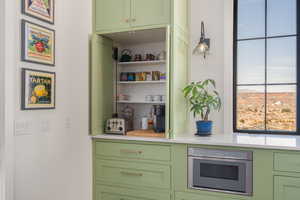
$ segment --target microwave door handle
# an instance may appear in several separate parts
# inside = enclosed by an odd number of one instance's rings
[[[209,160],[214,161],[220,161],[225,162],[223,161],[230,162],[235,162],[233,163],[240,162],[245,163],[249,162],[253,162],[249,160],[233,159],[225,158],[215,158],[203,156],[199,157],[191,157],[190,155],[189,159],[198,160],[206,160],[211,161]]]

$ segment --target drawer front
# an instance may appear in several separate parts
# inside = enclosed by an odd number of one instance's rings
[[[171,151],[170,146],[149,145],[131,144],[120,143],[106,142],[96,142],[95,153],[100,156],[110,156],[123,158],[138,159],[147,160],[166,161],[170,161],[171,157]]]
[[[93,200],[170,200],[170,194],[166,193],[161,193],[157,191],[150,192],[148,191],[136,190],[120,188],[116,188],[107,186],[97,185],[96,188],[95,195],[95,199]]]
[[[179,192],[175,193],[175,200],[235,200],[237,199],[229,198],[225,198],[221,196],[213,196],[197,194],[191,193],[182,192]]]
[[[275,176],[274,179],[274,200],[299,200],[300,196],[300,178],[284,177],[279,176]]]
[[[278,153],[274,153],[274,170],[280,171],[291,172],[299,172],[300,174],[300,154],[296,154]]]
[[[108,183],[121,185],[128,186],[128,185],[135,186],[140,186],[156,188],[161,189],[170,189],[170,184],[171,180],[170,175],[170,166],[166,165],[148,164],[131,162],[113,161],[100,159],[96,159],[95,164],[95,173],[96,181],[106,184]]]

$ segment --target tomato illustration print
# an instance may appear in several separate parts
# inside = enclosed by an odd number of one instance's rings
[[[35,45],[36,50],[41,53],[45,51],[45,48],[44,43],[39,41],[40,42],[36,42]]]

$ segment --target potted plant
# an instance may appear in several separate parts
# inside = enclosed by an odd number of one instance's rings
[[[193,112],[194,119],[200,116],[201,120],[196,121],[197,133],[195,134],[201,136],[210,135],[212,131],[212,126],[213,122],[209,120],[209,114],[214,110],[219,111],[221,107],[221,100],[217,91],[216,90],[216,86],[215,81],[211,79],[207,79],[207,80],[197,82],[193,82],[186,86],[183,90],[184,97],[188,100],[190,111]]]

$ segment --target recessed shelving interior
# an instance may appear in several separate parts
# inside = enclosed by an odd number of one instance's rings
[[[118,62],[118,65],[147,65],[162,64],[167,62],[164,60],[154,60],[152,61],[140,61],[124,62]]]
[[[121,84],[162,84],[166,83],[166,80],[159,80],[157,81],[119,81],[116,83]]]
[[[141,130],[142,118],[148,117],[148,121],[154,120],[153,110],[155,106],[166,106],[165,100],[167,99],[166,93],[166,89],[168,78],[166,75],[167,54],[162,58],[158,56],[165,52],[166,52],[166,31],[165,27],[160,29],[156,29],[139,31],[122,33],[108,34],[105,36],[113,40],[114,46],[118,48],[118,53],[119,57],[115,64],[116,65],[115,72],[115,92],[115,113],[116,111],[121,118],[124,110],[129,107],[134,111],[133,116],[133,129],[128,132],[133,136],[138,136],[140,133],[142,137],[148,136],[164,137],[164,131],[161,133],[156,133],[151,126],[146,130]],[[131,55],[133,60],[137,54],[142,56],[142,60],[138,61],[120,62],[121,54],[124,49],[127,49],[131,51]],[[121,79],[121,73],[126,74],[134,74],[137,78],[137,74],[145,73],[149,76],[141,80],[127,80]],[[146,60],[146,54],[151,54],[155,56],[154,60]],[[126,98],[120,98],[126,95]],[[159,74],[159,78],[157,78],[157,74]],[[156,74],[155,79],[153,74]]]
[[[121,101],[117,101],[117,103],[124,104],[154,104],[152,105],[157,104],[165,104],[165,102],[161,101],[131,101],[127,100],[129,101],[123,100]]]

